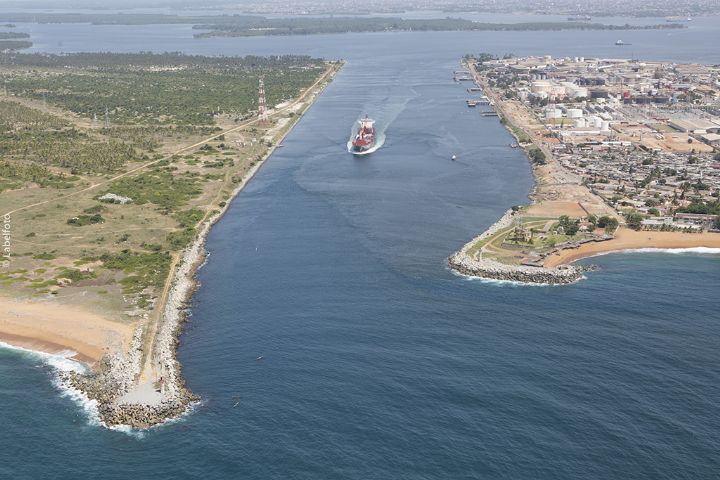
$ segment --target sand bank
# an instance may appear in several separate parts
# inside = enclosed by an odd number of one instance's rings
[[[93,364],[101,359],[106,353],[127,348],[133,331],[132,326],[108,320],[99,315],[74,306],[59,303],[53,300],[21,301],[0,297],[0,340],[8,344],[49,353],[57,353],[70,350],[76,352],[74,358],[88,364]]]
[[[576,249],[564,250],[547,258],[544,266],[551,267],[571,263],[580,259],[600,254],[628,250],[635,250],[648,248],[665,249],[677,249],[703,247],[714,248],[720,248],[720,233],[712,233],[708,232],[698,233],[637,231],[626,228],[619,228],[614,239],[603,242],[585,244]]]

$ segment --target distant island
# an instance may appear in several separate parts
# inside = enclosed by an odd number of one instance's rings
[[[25,49],[32,47],[33,45],[32,41],[21,40],[4,40],[0,39],[0,52],[7,51],[13,51]]]
[[[611,25],[583,22],[532,22],[510,23],[484,23],[458,18],[428,19],[405,19],[397,17],[343,17],[321,18],[294,18],[280,19],[251,17],[251,19],[228,23],[213,23],[196,25],[192,28],[210,31],[197,34],[198,38],[218,36],[254,36],[327,34],[369,32],[415,32],[438,31],[546,31],[569,30],[628,30],[685,28],[682,24],[669,23],[645,26],[631,25]]]
[[[28,33],[20,32],[1,32],[0,30],[0,40],[23,39],[30,38],[30,35]]]
[[[653,25],[613,25],[580,21],[501,23],[478,22],[460,18],[408,19],[399,17],[361,16],[318,17],[302,16],[283,18],[266,17],[255,15],[224,15],[190,16],[157,14],[111,13],[32,13],[23,12],[0,14],[0,19],[17,22],[52,23],[89,23],[99,25],[139,25],[184,24],[193,25],[193,29],[205,31],[195,34],[196,38],[218,37],[329,34],[358,32],[414,32],[437,31],[544,31],[567,30],[628,30],[673,29],[687,28],[684,24],[669,22]]]
[[[19,50],[29,48],[34,44],[30,40],[24,40],[30,38],[30,34],[19,32],[4,32],[0,31],[0,51],[8,50],[9,51]]]

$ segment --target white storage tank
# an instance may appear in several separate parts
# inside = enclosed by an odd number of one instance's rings
[[[572,108],[571,108],[567,110],[567,117],[575,119],[580,118],[584,115],[582,109]]]
[[[545,109],[545,117],[549,119],[560,118],[562,117],[562,112],[559,108],[549,107]]]
[[[585,119],[583,118],[578,118],[575,122],[575,126],[578,128],[585,128],[587,124]]]
[[[607,121],[602,121],[601,124],[601,131],[609,131],[610,129],[610,123]]]
[[[588,125],[588,127],[600,129],[598,128],[601,128],[602,120],[598,117],[596,116],[592,116],[587,119]]]

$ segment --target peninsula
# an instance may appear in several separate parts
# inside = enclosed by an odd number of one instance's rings
[[[474,82],[468,92],[482,97],[468,100],[468,106],[487,105],[515,137],[514,148],[524,148],[531,162],[536,182],[529,206],[514,206],[495,224],[448,259],[450,267],[463,274],[485,278],[547,284],[570,283],[578,280],[589,267],[572,265],[575,260],[608,252],[639,249],[720,248],[720,92],[717,87],[720,77],[720,69],[716,66],[617,59],[532,57],[499,59],[487,54],[465,57],[465,71],[455,72],[455,80]]]
[[[99,418],[105,426],[127,425],[144,429],[184,413],[195,398],[184,385],[175,353],[187,299],[195,287],[194,273],[204,256],[204,238],[212,226],[343,64],[303,56],[243,57],[208,57],[177,54],[90,54],[56,55],[0,54],[0,74],[4,87],[0,101],[0,207],[3,217],[3,255],[0,273],[0,340],[11,345],[55,353],[70,351],[74,358],[89,365],[89,374],[68,373],[63,381],[96,402]]]

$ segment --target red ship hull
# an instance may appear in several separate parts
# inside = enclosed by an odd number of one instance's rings
[[[352,142],[352,148],[353,152],[363,152],[372,148],[376,142],[376,132],[374,126],[374,121],[366,117],[359,121],[360,126]]]

